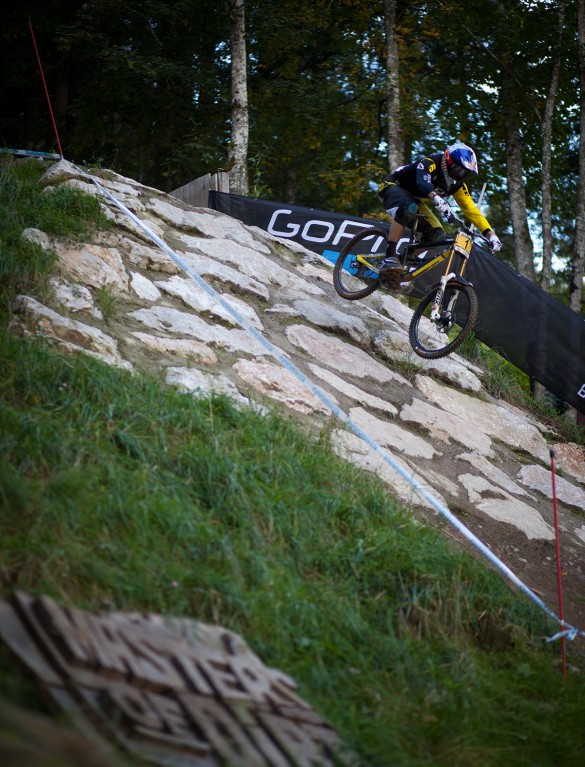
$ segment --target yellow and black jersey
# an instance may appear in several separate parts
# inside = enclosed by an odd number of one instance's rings
[[[452,195],[466,218],[475,225],[480,232],[485,235],[492,228],[488,221],[477,207],[472,198],[467,187],[464,183],[461,188]]]
[[[464,181],[451,179],[444,171],[441,162],[444,153],[439,153],[418,159],[412,163],[399,167],[391,174],[385,178],[378,190],[380,194],[388,184],[397,184],[418,199],[428,198],[430,193],[434,192],[444,198],[451,196],[455,199],[465,217],[470,221],[483,233],[491,229],[490,224],[477,207],[474,202]]]

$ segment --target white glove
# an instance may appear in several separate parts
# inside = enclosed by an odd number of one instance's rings
[[[438,195],[434,195],[433,200],[435,205],[440,214],[447,218],[453,215],[452,210],[447,201]]]
[[[502,244],[500,240],[494,232],[489,237],[489,242],[493,252],[495,253],[501,250]]]

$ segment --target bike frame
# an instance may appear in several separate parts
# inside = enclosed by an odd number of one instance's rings
[[[429,287],[429,279],[422,280],[416,295],[420,300],[413,312],[409,327],[409,341],[415,353],[424,359],[438,359],[451,353],[468,338],[478,320],[479,306],[477,294],[466,273],[476,237],[488,242],[485,236],[469,228],[452,213],[447,220],[456,227],[455,233],[439,242],[424,244],[419,241],[416,230],[418,221],[416,219],[405,247],[401,241],[400,267],[391,266],[387,279],[384,274],[385,253],[366,251],[368,243],[378,236],[374,246],[388,237],[384,227],[363,228],[343,247],[336,259],[333,272],[333,285],[338,295],[353,302],[367,297],[380,288],[408,295],[412,294],[412,288],[423,275],[441,264],[446,268],[438,270],[443,275]],[[435,274],[431,273],[431,279],[436,279]]]
[[[449,281],[456,278],[462,279],[471,253],[473,242],[471,236],[459,229],[446,249],[433,259],[410,272],[406,272],[402,278],[401,283],[411,282],[443,261],[447,260],[445,273],[441,281],[444,286]],[[380,270],[373,261],[380,262],[379,255],[375,257],[357,254],[355,260],[378,274]],[[409,243],[406,248],[406,253],[404,261],[405,265],[409,265],[409,251],[421,250],[421,245],[417,243]],[[456,255],[459,256],[459,271],[452,271],[453,262]],[[410,264],[413,260],[411,256]]]

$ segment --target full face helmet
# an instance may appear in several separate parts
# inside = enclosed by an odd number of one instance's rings
[[[470,174],[478,175],[478,166],[476,156],[473,150],[462,142],[458,141],[445,150],[443,160],[443,169],[453,180],[460,181],[464,179]]]

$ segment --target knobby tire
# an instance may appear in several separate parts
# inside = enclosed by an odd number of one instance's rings
[[[352,259],[362,241],[373,236],[383,237],[386,242],[387,232],[380,227],[370,227],[358,232],[342,249],[335,263],[333,273],[333,284],[338,295],[347,300],[357,300],[367,297],[380,287],[380,281],[377,275],[363,265],[357,263]],[[385,257],[385,253],[380,253],[380,262]]]
[[[477,296],[472,286],[459,283],[452,282],[447,285],[439,311],[442,315],[439,322],[431,321],[430,315],[437,291],[436,286],[423,297],[413,313],[409,329],[409,338],[411,346],[417,355],[426,359],[438,359],[449,355],[465,341],[472,331],[477,321],[479,308]],[[455,313],[456,321],[451,322],[448,315],[448,303],[455,297]]]

